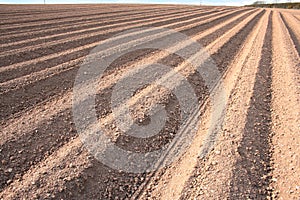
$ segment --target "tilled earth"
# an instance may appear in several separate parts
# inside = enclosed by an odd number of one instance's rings
[[[294,10],[249,8],[245,7],[221,7],[162,5],[137,5],[98,4],[92,5],[0,5],[0,127],[0,199],[268,199],[300,199],[300,139],[299,135],[300,115],[300,25],[300,11]],[[158,134],[148,138],[131,137],[120,131],[114,117],[111,104],[111,99],[114,88],[123,75],[133,69],[140,69],[144,63],[158,63],[169,66],[172,72],[180,73],[192,86],[199,104],[193,111],[197,123],[196,132],[190,140],[190,145],[180,157],[170,164],[150,172],[138,173],[130,173],[125,170],[117,170],[104,164],[93,156],[83,144],[75,125],[72,106],[74,82],[81,64],[94,47],[124,31],[133,29],[152,27],[168,28],[183,34],[202,45],[220,74],[220,78],[212,81],[216,84],[213,88],[208,88],[203,77],[182,57],[159,49],[147,48],[128,53],[115,60],[105,71],[95,95],[95,107],[97,118],[113,142],[122,149],[138,152],[152,152],[167,145],[177,138],[182,116],[179,100],[173,92],[152,82],[136,90],[127,102],[134,122],[140,126],[147,125],[151,120],[147,113],[157,104],[161,105],[166,109],[167,119],[163,128]],[[225,92],[224,100],[227,104],[222,112],[222,119],[211,133],[209,127],[212,123],[210,118],[212,105],[210,98],[222,86]],[[166,77],[167,82],[177,88],[178,80]],[[178,42],[178,50],[186,47]],[[157,36],[147,35],[149,39]],[[138,45],[138,40],[131,43]]]

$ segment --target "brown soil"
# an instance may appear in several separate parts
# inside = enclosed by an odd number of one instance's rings
[[[0,10],[0,39],[0,199],[262,199],[300,199],[300,175],[299,98],[300,36],[299,21],[300,11],[293,10],[167,5],[104,5],[1,5]],[[96,107],[99,123],[104,124],[107,132],[119,146],[125,149],[134,149],[138,152],[152,151],[172,141],[176,134],[181,116],[178,101],[171,92],[154,84],[150,84],[136,92],[128,102],[132,109],[132,115],[138,121],[142,119],[144,123],[148,123],[144,113],[158,103],[166,107],[168,119],[164,128],[159,134],[147,139],[138,139],[119,133],[115,126],[109,99],[115,85],[125,72],[147,62],[157,62],[171,67],[185,76],[194,89],[201,106],[196,112],[199,119],[199,126],[190,146],[182,156],[170,165],[153,172],[137,174],[120,171],[110,168],[94,158],[87,150],[78,136],[72,116],[72,91],[76,75],[80,65],[88,53],[102,41],[125,30],[147,26],[171,28],[187,35],[202,44],[219,69],[226,92],[226,107],[220,129],[212,134],[207,133],[210,122],[210,102],[208,92],[216,93],[221,86],[217,83],[212,91],[208,91],[200,74],[179,56],[154,49],[147,49],[130,53],[115,61],[105,73],[96,96]]]

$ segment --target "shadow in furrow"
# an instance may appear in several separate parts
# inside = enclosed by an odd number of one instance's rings
[[[227,71],[229,66],[231,62],[236,56],[238,52],[242,47],[244,43],[245,43],[248,36],[257,24],[265,12],[264,10],[257,15],[242,29],[232,38],[217,52],[211,56],[214,60],[217,66],[221,73],[222,74],[223,74]],[[191,176],[187,182],[186,182],[184,190],[182,191],[180,199],[187,199],[191,198],[191,193],[189,192],[190,186],[191,184],[192,186],[195,179],[196,175],[194,174],[199,174],[204,167],[204,163],[206,158],[201,159],[203,160],[199,160],[194,172],[193,171],[194,176]],[[212,141],[216,140],[212,137]]]
[[[249,33],[253,30],[254,26],[258,23],[259,19],[264,15],[265,11],[266,10],[263,10],[250,21],[245,28],[244,28],[237,34],[220,49],[219,49],[217,53],[211,56],[216,63],[217,67],[222,74],[227,68],[232,61],[239,50],[241,46],[245,41]]]
[[[39,81],[32,84],[28,84],[21,88],[13,91],[9,91],[3,95],[0,96],[0,119],[6,120],[10,115],[15,114],[23,110],[27,110],[46,100],[63,93],[73,87],[73,82],[75,78],[79,66],[74,66],[59,74]],[[87,55],[89,52],[88,50],[84,50],[80,52],[75,52],[71,55],[64,56],[63,58],[60,57],[33,65],[28,67],[28,69],[25,68],[22,72],[12,73],[12,70],[8,73],[1,73],[0,79],[6,80],[8,77],[11,78],[11,76],[19,76],[20,74],[29,73],[38,69],[45,68],[57,65],[62,60],[75,58],[83,55]],[[221,21],[217,21],[212,23],[208,23],[210,28],[216,24],[221,23]],[[130,58],[137,58],[136,54],[132,54]],[[194,30],[193,35],[197,34],[199,30]],[[222,60],[218,59],[221,64],[223,57],[220,59]]]
[[[235,20],[227,25],[208,35],[200,39],[198,42],[204,46],[210,45],[209,44],[210,42],[215,40],[223,35],[228,31],[233,28],[239,23],[244,20],[256,11],[257,10],[254,10],[250,12]]]
[[[16,179],[20,179],[29,168],[35,165],[50,155],[59,148],[63,145],[70,141],[72,138],[77,137],[77,134],[75,126],[71,118],[71,109],[68,109],[63,112],[58,113],[57,116],[42,122],[39,127],[31,131],[25,131],[24,129],[24,134],[18,138],[14,138],[0,146],[1,151],[0,158],[0,192],[8,185]]]
[[[82,172],[81,176],[77,179],[66,182],[66,187],[68,190],[61,193],[57,193],[57,197],[65,198],[68,197],[93,198],[95,197],[103,199],[108,199],[111,197],[117,197],[124,198],[129,197],[146,178],[146,174],[131,174],[115,171],[108,168],[96,160],[92,160],[93,167],[89,168]],[[238,43],[239,40],[245,41],[246,37],[243,33],[248,33],[248,29],[252,29],[261,16],[260,14],[253,20],[247,24],[245,29],[238,33],[229,44],[229,46],[234,47],[236,42],[239,49],[243,42]],[[51,92],[56,93],[60,90],[65,86],[72,87],[72,81],[74,77],[73,70],[71,76],[65,76],[70,74],[68,73],[54,80],[67,80],[62,77],[68,77],[71,82],[67,84],[59,84],[54,86],[54,91],[50,90]],[[198,76],[191,74],[188,78],[195,82],[195,88],[200,87],[202,81]],[[55,124],[49,125],[54,129],[47,129],[48,131],[42,134],[47,136],[52,131],[57,131],[62,129]],[[69,140],[73,135],[71,134],[62,139],[62,143],[58,143],[51,151],[51,152]],[[228,53],[220,50],[215,57],[225,58],[221,55]],[[167,103],[166,105],[175,104],[176,100],[168,99],[171,103]],[[35,91],[42,91],[43,86],[36,86],[41,87],[40,89],[34,88]],[[24,142],[31,139],[29,138],[20,138]],[[57,117],[57,122],[63,121],[63,118]],[[202,94],[203,90],[198,90],[199,94],[204,98]],[[69,110],[65,111],[67,116],[71,115]],[[37,155],[48,155],[45,150],[43,153]],[[33,165],[39,161],[38,159],[29,165]],[[70,127],[67,123],[61,126]],[[20,170],[22,175],[26,170]],[[19,148],[15,147],[18,154],[19,152]],[[171,56],[169,61],[175,60]],[[34,137],[34,135],[29,133],[30,137]],[[66,122],[71,123],[70,118]],[[61,85],[60,89],[55,88]],[[38,140],[38,138],[31,140],[33,141]],[[6,145],[13,145],[13,142]],[[180,63],[180,58],[176,62]],[[222,63],[219,59],[219,65]],[[92,188],[96,189],[91,192]],[[234,57],[234,53],[230,56]],[[164,62],[168,62],[168,58],[167,60]],[[33,106],[36,102],[33,102]],[[68,130],[64,131],[68,133]],[[8,181],[8,178],[4,179]],[[19,108],[14,111],[17,111]],[[21,147],[20,151],[22,151]]]
[[[108,33],[100,34],[90,36],[88,35],[95,32],[95,29],[89,33],[84,33],[88,36],[86,37],[74,40],[66,41],[65,42],[51,45],[40,47],[36,49],[23,52],[15,53],[5,56],[0,56],[2,57],[0,66],[6,66],[14,64],[28,60],[34,59],[51,54],[58,52],[65,51],[73,48],[80,47],[84,45],[100,41],[108,38],[123,31],[119,30]],[[160,26],[176,22],[179,20],[178,18],[173,18],[168,20],[160,22],[156,22],[148,25],[153,27]],[[210,11],[208,12],[200,13],[196,13],[190,16],[180,17],[180,21],[181,20],[185,20],[194,18],[206,15],[211,13],[218,12],[216,11]],[[144,25],[138,25],[142,22],[134,22],[131,24],[137,24],[136,28],[146,27]],[[128,30],[127,29],[128,24],[117,25],[117,28],[124,27],[124,30]],[[147,19],[151,19],[151,16],[138,18],[139,20],[144,18]],[[129,21],[131,19],[126,19]],[[82,37],[82,35],[79,36]]]
[[[248,198],[253,199],[266,199],[269,193],[268,188],[271,176],[268,176],[270,172],[271,144],[271,133],[270,129],[271,123],[271,87],[272,81],[271,77],[272,69],[271,65],[272,55],[272,12],[269,17],[269,21],[261,54],[261,58],[255,80],[253,96],[251,97],[250,106],[247,112],[247,121],[244,130],[242,142],[238,148],[238,152],[240,156],[235,165],[233,171],[233,179],[230,187],[230,199],[244,199]]]
[[[294,44],[299,56],[300,56],[300,42],[297,38],[294,32],[290,26],[288,24],[284,16],[280,13],[280,17],[281,17],[289,33]]]

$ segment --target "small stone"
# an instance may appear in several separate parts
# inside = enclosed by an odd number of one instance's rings
[[[12,168],[8,168],[7,170],[10,174],[13,170]]]
[[[218,150],[216,150],[215,153],[216,155],[220,155],[221,152]]]
[[[19,179],[23,176],[21,174],[17,174],[14,176],[18,179]]]

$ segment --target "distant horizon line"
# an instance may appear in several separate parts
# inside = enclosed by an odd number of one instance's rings
[[[134,4],[132,5],[138,4],[136,5],[141,4],[158,5],[187,5],[194,6],[192,5],[205,6],[210,6],[214,7],[219,6],[238,7],[244,6],[247,4],[243,5],[227,5],[223,4],[217,5],[214,4],[214,5],[194,3],[173,3],[169,2],[163,3],[151,3],[141,2],[137,3],[127,2],[103,2],[95,3],[97,2],[91,3],[79,3],[81,2],[73,3],[56,3],[58,2],[52,3],[16,3],[0,2],[0,5],[73,5],[80,4],[82,5],[87,4],[85,5],[92,4]]]

